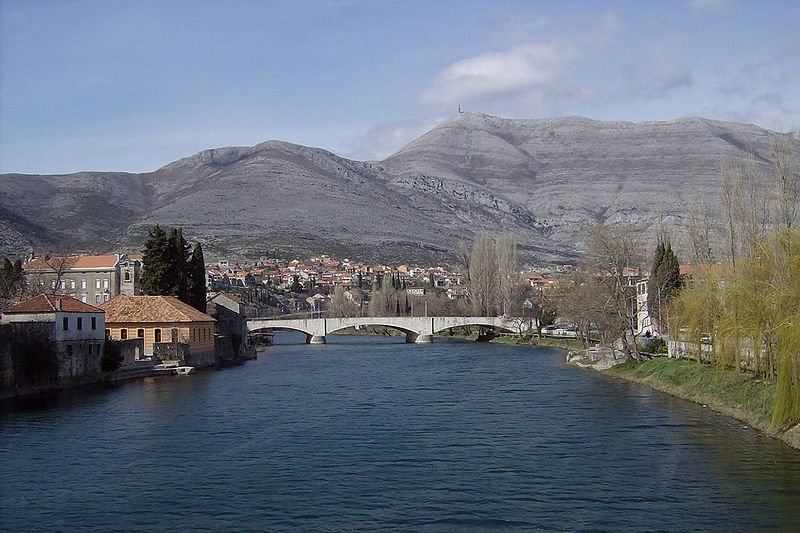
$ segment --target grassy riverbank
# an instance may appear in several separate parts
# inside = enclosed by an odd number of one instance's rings
[[[752,375],[721,369],[694,361],[664,357],[657,357],[640,363],[632,360],[605,370],[599,370],[602,374],[643,384],[662,392],[707,406],[713,410],[741,421],[766,434],[781,440],[790,446],[800,450],[800,424],[790,428],[775,428],[771,423],[775,386],[774,382],[757,378]],[[585,350],[578,339],[504,335],[491,340],[497,343],[554,347],[579,353]],[[582,366],[593,369],[598,362],[587,359],[580,360]]]
[[[579,339],[569,338],[545,337],[510,335],[502,335],[494,338],[491,342],[497,343],[523,345],[550,347],[560,348],[567,350],[581,350],[585,348]]]
[[[604,374],[648,385],[653,389],[705,405],[718,412],[741,421],[769,435],[780,439],[795,448],[800,449],[800,425],[788,430],[772,427],[771,422],[775,383],[731,370],[723,370],[707,365],[688,360],[658,357],[641,363],[631,361],[603,371]]]

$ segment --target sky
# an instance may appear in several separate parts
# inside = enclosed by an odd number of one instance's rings
[[[750,123],[778,131],[800,131],[800,2],[793,0],[526,1],[234,0],[0,0],[0,171],[43,174],[95,171],[147,172],[209,148],[252,145],[274,139],[327,149],[342,156],[360,160],[382,159],[461,109],[511,118],[542,118],[577,115],[599,120],[656,121],[695,116]]]

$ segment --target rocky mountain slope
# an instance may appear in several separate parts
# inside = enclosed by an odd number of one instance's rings
[[[459,113],[382,162],[357,162],[321,150],[272,140],[252,147],[213,149],[182,159],[149,174],[83,173],[62,176],[0,175],[0,255],[20,255],[28,249],[140,249],[148,228],[155,224],[183,227],[188,238],[202,241],[209,256],[299,255],[324,252],[373,260],[445,261],[454,259],[460,242],[470,243],[476,231],[516,233],[523,256],[530,262],[570,262],[580,254],[588,227],[600,223],[633,222],[650,236],[655,219],[669,220],[679,235],[689,207],[703,195],[713,210],[719,203],[719,171],[721,159],[738,160],[754,153],[767,185],[772,147],[779,134],[750,125],[691,118],[665,122],[600,122],[576,117],[541,120],[511,120],[475,113]]]

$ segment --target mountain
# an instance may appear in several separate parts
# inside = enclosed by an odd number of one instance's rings
[[[602,122],[576,117],[536,120],[507,119],[476,113],[459,113],[381,162],[359,162],[339,157],[327,151],[272,140],[255,146],[212,149],[175,162],[150,173],[83,173],[54,176],[0,174],[0,255],[24,254],[27,249],[139,250],[152,225],[181,226],[189,239],[202,241],[207,256],[290,256],[324,253],[374,260],[453,261],[461,242],[469,244],[477,231],[516,233],[524,259],[536,263],[573,262],[581,253],[587,229],[598,223],[634,223],[649,237],[658,218],[675,227],[678,239],[689,208],[703,196],[713,212],[719,205],[719,170],[722,159],[736,161],[753,154],[768,185],[772,148],[781,134],[754,126],[693,117],[665,122]],[[786,136],[793,144],[800,150],[800,138]]]

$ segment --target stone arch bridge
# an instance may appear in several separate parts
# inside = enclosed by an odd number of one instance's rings
[[[436,333],[455,327],[472,326],[481,326],[514,333],[519,332],[523,323],[522,319],[505,317],[357,317],[353,318],[338,318],[292,319],[287,320],[258,318],[248,319],[248,328],[250,332],[261,330],[297,331],[305,334],[307,344],[326,344],[326,335],[349,328],[371,326],[390,328],[400,330],[406,334],[406,343],[430,343]]]

